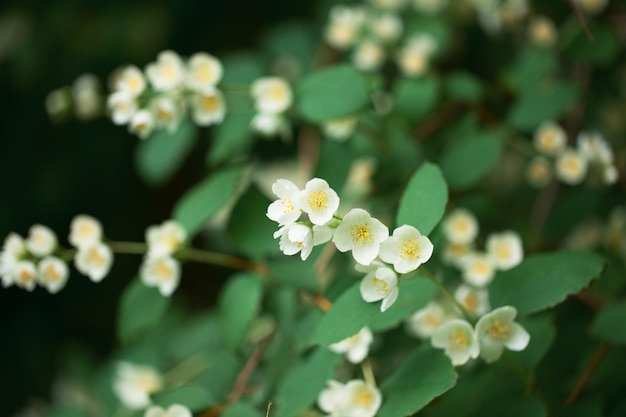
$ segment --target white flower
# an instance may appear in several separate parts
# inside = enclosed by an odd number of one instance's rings
[[[601,12],[605,9],[609,2],[609,0],[576,0],[576,1],[584,11],[589,14],[597,14]]]
[[[279,136],[284,139],[290,137],[290,129],[288,121],[283,115],[270,113],[257,113],[253,118],[251,122],[251,127],[257,132],[264,136]]]
[[[451,359],[453,365],[464,365],[470,358],[474,359],[478,357],[479,353],[479,345],[472,327],[467,321],[460,319],[453,319],[438,327],[433,333],[431,339],[432,345],[437,348],[444,349],[444,353]]]
[[[395,229],[392,236],[385,241],[381,243],[380,248],[379,256],[383,261],[393,264],[396,271],[400,273],[407,273],[416,269],[423,263],[427,262],[431,257],[433,250],[433,245],[428,237],[421,235],[417,229],[408,225],[404,225]]]
[[[461,284],[454,293],[454,298],[469,312],[475,316],[481,316],[490,310],[490,306],[488,297],[488,293],[486,289],[478,289],[467,285]]]
[[[329,226],[325,225],[313,225],[312,229],[313,235],[313,245],[316,246],[325,243],[329,242],[333,237],[335,229]]]
[[[88,276],[93,282],[100,282],[108,273],[112,265],[113,259],[113,254],[109,246],[103,243],[98,242],[93,244],[83,246],[79,248],[74,260],[77,270],[83,274]]]
[[[350,7],[342,5],[336,5],[331,8],[329,22],[325,30],[324,35],[325,40],[333,47],[340,49],[346,49],[354,43],[365,21],[366,17],[365,10],[361,7]]]
[[[386,13],[372,19],[369,25],[371,30],[378,39],[385,43],[393,43],[401,36],[403,28],[402,21],[396,13]]]
[[[533,137],[533,142],[536,149],[540,152],[546,155],[557,155],[563,152],[566,146],[567,136],[563,128],[553,121],[543,121],[536,130]]]
[[[313,234],[311,228],[301,224],[295,223],[291,223],[284,226],[274,233],[274,238],[281,237],[279,244],[280,250],[286,255],[293,255],[299,252],[302,260],[306,260],[310,254],[314,245],[313,244]]]
[[[118,91],[127,93],[129,97],[135,98],[141,95],[145,91],[146,83],[144,76],[141,70],[135,66],[131,65],[122,69],[119,73],[115,82],[115,90]]]
[[[473,245],[469,244],[458,244],[450,242],[446,242],[443,249],[442,254],[442,260],[446,263],[457,267],[458,268],[462,268],[464,264],[465,259],[473,250]]]
[[[75,114],[78,119],[87,120],[91,119],[98,115],[102,106],[102,97],[100,91],[100,87],[98,78],[95,75],[87,73],[80,76],[75,80],[72,86],[72,93],[74,101],[74,110]]]
[[[612,165],[605,165],[602,169],[602,178],[605,184],[609,185],[614,184],[616,183],[619,175],[619,173],[616,167]]]
[[[548,160],[543,157],[539,156],[533,158],[528,164],[526,170],[526,176],[528,183],[532,186],[536,188],[542,188],[549,184],[553,177],[552,167]]]
[[[487,252],[496,268],[502,270],[508,270],[518,265],[522,260],[524,255],[522,243],[520,236],[516,232],[510,231],[506,231],[504,232],[491,234],[487,237],[486,246]]]
[[[429,15],[433,15],[439,13],[443,8],[447,6],[449,0],[414,0],[412,1],[414,9],[422,13]]]
[[[352,363],[357,364],[363,361],[367,356],[369,352],[369,348],[373,340],[373,335],[371,331],[368,327],[365,327],[356,334],[348,338],[336,343],[330,345],[329,348],[336,353],[345,354],[347,359]]]
[[[107,105],[110,112],[113,123],[117,125],[123,125],[129,122],[138,109],[137,103],[134,97],[125,91],[117,91],[108,96]]]
[[[406,329],[409,334],[416,336],[422,339],[426,339],[430,337],[436,329],[448,320],[448,316],[442,306],[437,301],[430,301],[427,305],[413,313],[407,320],[405,324]]]
[[[317,403],[320,409],[328,414],[332,417],[336,417],[345,416],[349,399],[347,397],[344,393],[344,389],[345,385],[334,380],[327,381],[328,388],[324,389],[318,396]]]
[[[191,90],[202,91],[208,88],[214,87],[222,79],[223,69],[221,62],[217,58],[210,54],[201,52],[193,54],[189,59],[187,66],[186,79],[186,83]]]
[[[206,87],[191,97],[192,115],[194,122],[201,126],[208,126],[222,122],[226,113],[226,104],[223,95],[219,89],[212,87]]]
[[[179,285],[181,272],[179,262],[174,258],[168,255],[163,255],[158,257],[147,257],[142,264],[140,270],[140,277],[143,283],[147,286],[152,287],[156,286],[163,297],[170,297]]]
[[[577,138],[577,145],[579,153],[586,158],[589,162],[603,164],[612,164],[614,157],[613,152],[603,135],[598,132],[580,132]]]
[[[182,405],[178,404],[172,404],[166,411],[164,408],[157,406],[153,406],[147,409],[143,417],[192,417],[191,411],[186,407]]]
[[[409,76],[418,76],[424,73],[428,68],[431,57],[437,49],[437,45],[434,39],[429,34],[421,34],[419,35],[415,35],[409,39],[405,46],[399,51],[397,58],[397,63],[404,75]]]
[[[272,191],[279,199],[272,202],[269,206],[266,214],[268,218],[279,223],[280,226],[297,221],[301,214],[299,194],[300,192],[299,188],[291,181],[284,179],[278,179],[272,186]]]
[[[355,130],[358,123],[358,117],[354,116],[349,116],[338,119],[331,120],[324,123],[323,128],[324,134],[328,137],[340,141],[344,141],[351,137]]]
[[[102,239],[102,227],[100,222],[96,219],[87,215],[76,215],[73,219],[70,225],[70,233],[68,239],[72,245],[78,248],[85,246],[91,245],[98,242]]]
[[[19,235],[15,233],[10,233],[6,238],[4,242],[2,251],[0,254],[0,273],[2,276],[2,286],[7,287],[13,284],[15,279],[14,273],[14,269],[17,264],[26,254],[26,246],[23,238]]]
[[[388,267],[379,267],[373,272],[368,273],[361,282],[360,287],[360,292],[363,299],[367,302],[374,302],[382,300],[381,306],[380,308],[382,313],[394,304],[399,294],[398,281],[396,273]]]
[[[510,350],[517,351],[524,350],[528,344],[530,336],[526,330],[519,324],[513,321],[517,314],[516,308],[509,306],[505,306],[496,309],[480,318],[476,325],[476,333],[480,346],[480,356],[488,363],[496,361],[501,355],[505,347]]]
[[[493,280],[495,273],[495,265],[491,255],[475,252],[468,255],[464,260],[462,270],[463,271],[462,276],[463,280],[472,286],[481,288],[486,286]],[[502,245],[501,251],[509,250],[505,248],[503,243],[499,243]]]
[[[117,366],[116,378],[113,382],[113,391],[122,403],[127,407],[131,409],[142,409],[151,404],[150,395],[160,390],[163,384],[161,376],[153,367],[136,365],[129,362],[120,362]]]
[[[474,241],[478,234],[479,228],[478,223],[476,218],[469,210],[461,208],[457,208],[448,215],[443,222],[443,231],[448,241],[458,244],[468,244]]]
[[[531,42],[537,45],[549,47],[555,45],[557,38],[557,30],[552,20],[544,16],[536,16],[531,18],[528,25],[528,36]]]
[[[71,107],[71,97],[67,88],[59,88],[50,92],[46,97],[44,103],[46,111],[48,115],[53,121],[60,120],[66,116]]]
[[[42,257],[50,254],[57,247],[57,238],[55,233],[49,228],[43,225],[35,224],[29,230],[29,235],[25,242],[27,248],[35,257]]]
[[[556,159],[555,171],[556,177],[567,184],[574,185],[581,183],[586,175],[588,166],[587,159],[578,151],[569,147]]]
[[[180,57],[176,52],[167,50],[160,53],[157,57],[157,61],[149,64],[146,68],[146,74],[156,91],[169,91],[181,85],[185,79],[185,68],[183,62]]]
[[[154,225],[147,227],[145,236],[148,247],[148,257],[159,257],[173,254],[183,243],[186,240],[187,236],[186,230],[175,220],[168,220],[159,225]]]
[[[344,217],[343,221],[337,228],[333,237],[333,241],[339,251],[344,252],[351,250],[354,258],[357,262],[363,265],[369,265],[378,255],[380,244],[389,237],[389,232],[387,227],[377,219],[370,216],[366,210],[356,208],[351,210]]]
[[[261,113],[278,114],[287,110],[291,105],[293,98],[292,90],[285,79],[278,77],[263,77],[254,81],[251,87],[251,94],[255,102],[257,110]]]
[[[18,287],[31,291],[35,288],[36,282],[36,268],[34,263],[30,261],[23,260],[16,263],[12,271],[13,281]]]
[[[40,285],[44,286],[52,295],[64,288],[67,282],[69,275],[69,268],[65,261],[57,257],[51,256],[47,256],[40,261],[37,266],[38,271],[37,275],[37,279]]]
[[[330,417],[374,417],[382,402],[382,397],[379,390],[375,387],[369,385],[362,380],[351,380],[345,384],[332,380],[328,382],[328,388],[324,389],[320,394],[317,402],[320,409],[329,414]]]
[[[304,188],[299,195],[299,205],[304,212],[308,214],[311,222],[316,225],[323,225],[329,222],[332,218],[339,206],[340,200],[337,194],[328,184],[325,180],[319,178],[315,178],[308,181]]]
[[[357,46],[352,55],[352,61],[357,68],[363,71],[371,71],[379,68],[383,64],[385,57],[385,51],[379,43],[372,40],[362,40]]]
[[[174,98],[166,95],[161,95],[152,101],[151,106],[151,113],[154,119],[155,126],[164,127],[170,132],[176,131],[181,118],[181,110],[179,105]]]
[[[137,135],[140,139],[144,139],[148,137],[152,132],[154,128],[155,122],[154,116],[150,110],[143,109],[138,111],[134,114],[130,120],[129,127],[129,131],[133,134]]]

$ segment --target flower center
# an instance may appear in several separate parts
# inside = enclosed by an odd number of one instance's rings
[[[367,245],[372,244],[374,240],[371,231],[371,226],[365,222],[361,224],[352,226],[351,229],[351,236],[354,243],[359,246],[363,246]]]
[[[572,173],[577,173],[580,171],[581,167],[580,161],[576,157],[570,156],[565,159],[564,166],[564,168]]]
[[[354,403],[353,403],[356,408],[365,408],[370,406],[374,398],[374,396],[371,390],[364,386],[364,387],[359,388],[354,397]]]
[[[273,100],[279,101],[284,99],[287,93],[286,94],[286,89],[281,85],[277,85],[270,88],[268,93],[268,97]]]
[[[469,337],[465,333],[460,330],[457,330],[449,334],[449,342],[451,348],[458,352],[462,351],[466,349],[470,341]]]
[[[106,260],[95,247],[89,251],[89,252],[87,256],[87,261],[91,264],[98,267],[102,267],[106,264]]]
[[[172,273],[173,272],[171,268],[164,262],[163,261],[159,261],[155,266],[154,271],[156,276],[162,281],[167,281],[171,279]]]
[[[419,257],[420,253],[420,248],[419,243],[414,237],[407,239],[402,239],[398,247],[400,254],[401,258],[411,260],[415,260]]]
[[[510,246],[504,243],[500,243],[496,246],[495,251],[495,256],[498,258],[503,259],[507,259],[511,257],[512,256],[512,252]]]
[[[219,100],[214,96],[207,96],[203,95],[200,99],[200,107],[204,110],[208,112],[212,112],[217,110],[219,107]]]
[[[373,286],[376,292],[381,296],[387,296],[390,290],[388,284],[383,280],[376,277],[374,277],[373,282]]]
[[[328,195],[324,190],[320,190],[309,194],[308,201],[311,208],[316,211],[322,209],[326,208],[328,205]]]
[[[476,294],[472,292],[472,293],[467,294],[463,299],[463,303],[466,308],[472,312],[476,310],[478,306],[478,298]]]
[[[492,338],[496,340],[506,340],[509,338],[511,330],[511,324],[498,319],[492,323],[489,329],[489,333]]]
[[[131,76],[128,80],[128,89],[132,91],[135,91],[139,89],[141,85],[141,81],[140,77],[136,76]]]
[[[209,82],[212,77],[213,73],[208,65],[204,65],[196,69],[195,74],[195,75],[198,80],[199,81],[204,83]]]
[[[290,196],[286,196],[281,200],[281,204],[284,206],[283,213],[284,214],[291,212],[295,210],[295,208],[292,203]]]
[[[156,111],[157,116],[159,120],[166,121],[171,121],[173,117],[173,112],[163,106],[157,106]]]
[[[478,275],[487,275],[491,272],[491,268],[488,262],[483,259],[477,259],[472,266],[473,272]],[[506,253],[498,254],[498,257],[503,258],[507,258],[509,254],[508,247],[505,247]]]
[[[25,268],[21,270],[19,274],[19,279],[24,282],[28,282],[30,281],[34,278],[33,274],[27,269]]]
[[[162,71],[162,75],[164,79],[171,82],[175,80],[177,76],[177,72],[176,68],[174,64],[166,64],[165,66],[164,64]]]
[[[45,276],[51,281],[57,281],[60,279],[60,275],[56,269],[53,265],[49,265],[45,268],[44,272]]]
[[[429,314],[424,317],[424,322],[426,326],[432,329],[438,328],[442,321],[441,318],[433,314]]]

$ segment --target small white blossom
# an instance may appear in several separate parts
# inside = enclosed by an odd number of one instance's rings
[[[324,33],[324,37],[328,44],[337,49],[345,49],[352,45],[355,41],[366,19],[365,10],[361,7],[350,7],[343,5],[336,5],[331,9],[329,21]]]
[[[160,53],[157,57],[157,61],[149,64],[146,68],[146,75],[156,91],[169,91],[178,87],[184,82],[186,73],[184,65],[182,60],[176,52],[168,50]]]
[[[380,244],[389,237],[389,232],[387,227],[377,219],[370,216],[366,210],[356,208],[351,210],[344,217],[343,221],[337,228],[333,237],[333,241],[339,251],[344,252],[351,250],[354,258],[357,262],[363,265],[368,265],[378,256]]]
[[[396,271],[400,273],[407,273],[416,269],[423,263],[427,262],[431,257],[433,250],[433,245],[428,237],[421,235],[417,229],[408,225],[403,225],[393,230],[393,235],[380,244],[379,257],[384,261],[393,265]]]
[[[13,278],[13,282],[19,287],[24,289],[28,291],[33,291],[36,285],[36,267],[34,263],[30,261],[23,260],[16,263],[12,271]]]
[[[172,254],[181,247],[187,236],[186,230],[176,220],[166,220],[162,224],[149,226],[146,230],[145,236],[148,247],[147,257],[159,257]]]
[[[448,320],[448,315],[442,306],[437,301],[430,301],[427,305],[413,313],[407,320],[405,324],[405,328],[409,334],[416,336],[422,339],[426,339],[430,337],[436,329]]]
[[[159,127],[165,127],[170,133],[176,131],[180,122],[182,114],[180,106],[173,97],[166,95],[161,95],[152,101],[151,106],[151,112],[153,116],[155,125]]]
[[[397,64],[404,75],[412,77],[421,75],[426,72],[429,66],[430,60],[437,48],[437,45],[434,39],[428,34],[413,35],[397,55]]]
[[[361,282],[360,287],[360,292],[363,299],[367,302],[374,302],[382,300],[381,307],[381,312],[385,311],[394,304],[398,296],[399,292],[397,275],[392,269],[385,267],[379,267],[373,272],[368,273]]]
[[[536,149],[542,154],[554,156],[563,152],[566,146],[567,141],[567,137],[566,133],[562,127],[553,121],[543,121],[536,130],[533,137],[533,142]]]
[[[434,15],[440,12],[444,8],[448,5],[448,0],[412,0],[413,6],[415,10],[428,15]]]
[[[115,125],[122,125],[127,124],[138,110],[138,106],[136,100],[132,95],[125,91],[117,91],[108,96],[107,105],[110,112],[112,120]]]
[[[344,141],[351,137],[355,130],[358,123],[358,117],[354,116],[349,116],[338,119],[331,120],[324,123],[323,128],[324,134],[328,137],[340,141]]]
[[[299,195],[299,205],[304,212],[307,213],[311,222],[316,225],[323,225],[329,222],[332,218],[339,206],[340,200],[337,194],[329,185],[325,180],[319,178],[315,178],[308,181],[304,188]]]
[[[619,176],[619,173],[617,169],[614,165],[606,165],[602,167],[602,178],[605,184],[609,185],[614,184],[616,183]]]
[[[158,287],[160,293],[165,297],[170,297],[179,285],[181,273],[179,262],[174,258],[168,255],[164,255],[157,257],[149,257],[145,259],[140,268],[140,278],[145,285],[151,287]]]
[[[72,85],[72,93],[74,101],[74,111],[77,118],[83,120],[89,120],[94,118],[100,113],[102,106],[102,96],[100,90],[99,80],[95,75],[87,73],[80,76],[76,79]]]
[[[443,222],[443,231],[448,241],[458,244],[468,244],[474,241],[478,234],[479,228],[477,219],[469,210],[461,208],[457,208],[448,215]]]
[[[223,72],[223,67],[221,63],[217,58],[210,54],[201,52],[193,54],[189,59],[187,66],[186,79],[186,84],[190,89],[198,91],[203,91],[208,88],[214,87],[221,80]]]
[[[576,0],[576,2],[581,8],[585,12],[592,15],[598,14],[604,10],[608,4],[610,0]]]
[[[55,233],[51,229],[44,225],[36,224],[29,229],[29,235],[25,242],[25,244],[30,253],[37,257],[42,257],[50,254],[57,247],[57,238]]]
[[[270,113],[258,113],[252,118],[251,125],[252,129],[264,136],[279,136],[284,139],[288,138],[290,135],[290,127],[288,121],[283,115]]]
[[[69,268],[65,261],[57,257],[51,256],[47,256],[40,261],[37,266],[38,271],[37,275],[37,279],[40,285],[44,287],[53,295],[65,287],[69,276]]]
[[[146,109],[143,109],[138,111],[134,114],[130,120],[128,129],[130,133],[137,135],[140,139],[144,139],[148,137],[152,132],[154,128],[155,124],[155,118],[152,112]]]
[[[584,179],[586,175],[588,167],[587,159],[578,151],[569,147],[556,159],[555,172],[556,177],[565,183],[571,185],[575,185],[581,183]]]
[[[191,99],[192,116],[195,123],[201,126],[208,126],[222,122],[226,113],[226,103],[222,93],[219,89],[212,87],[206,87],[206,88],[193,95]]]
[[[402,33],[403,27],[402,21],[398,15],[394,13],[386,13],[372,19],[369,24],[371,32],[381,41],[385,43],[392,43],[398,40]]]
[[[530,185],[536,188],[543,188],[549,184],[553,177],[552,167],[549,161],[543,157],[539,156],[533,158],[528,164],[526,168],[526,179]]]
[[[522,261],[524,254],[521,238],[516,232],[510,231],[506,231],[499,233],[493,233],[487,237],[486,246],[487,252],[496,268],[502,270],[507,270],[516,266]]]
[[[369,348],[373,340],[373,334],[368,327],[365,327],[356,334],[339,342],[330,345],[329,348],[336,353],[345,354],[349,362],[356,364],[361,363],[367,356],[369,352]]]
[[[157,406],[153,406],[147,409],[143,417],[192,417],[191,411],[186,407],[182,405],[178,404],[172,404],[166,411],[164,408]]]
[[[262,77],[253,82],[251,89],[251,94],[255,102],[257,110],[261,113],[277,114],[282,113],[288,109],[291,105],[293,98],[292,90],[287,81],[279,77]]]
[[[272,186],[272,191],[279,199],[272,202],[269,206],[266,214],[268,218],[279,223],[280,226],[296,222],[301,214],[300,201],[299,197],[300,191],[298,187],[291,181],[283,179],[278,179]]]
[[[385,57],[385,52],[381,45],[377,42],[372,40],[363,40],[358,44],[353,53],[352,60],[355,66],[362,71],[370,71],[378,69],[383,64]]]
[[[4,287],[8,287],[14,283],[14,279],[13,270],[15,266],[26,254],[26,247],[24,239],[19,235],[15,233],[10,233],[5,239],[0,257],[0,273],[2,276],[2,283]]]
[[[50,92],[46,97],[44,103],[46,111],[51,120],[54,121],[62,120],[68,113],[71,107],[71,97],[67,88],[59,88]]]
[[[464,264],[466,257],[472,252],[474,248],[472,244],[460,244],[449,242],[445,242],[442,252],[442,258],[443,262],[447,264],[452,265],[458,268],[462,268]]]
[[[70,233],[68,239],[73,246],[78,248],[94,244],[98,242],[102,239],[102,227],[100,222],[96,219],[87,215],[76,215],[73,219],[70,225]]]
[[[540,46],[547,47],[553,46],[557,40],[557,30],[552,20],[544,16],[536,16],[529,20],[528,29],[528,37],[532,43]]]
[[[518,311],[513,307],[509,306],[505,306],[496,309],[480,318],[476,325],[476,333],[480,346],[480,356],[488,363],[496,361],[502,354],[505,347],[510,350],[516,351],[520,351],[525,349],[529,342],[530,336],[526,330],[519,324],[514,321]]]
[[[454,293],[454,298],[469,312],[475,316],[481,316],[491,309],[490,307],[487,289],[478,289],[467,285],[461,284]]]
[[[330,379],[328,382],[328,388],[324,389],[320,394],[317,401],[319,408],[331,417],[374,417],[379,408],[382,403],[382,397],[379,390],[375,387],[369,385],[362,380],[352,380],[344,384]]]
[[[301,224],[295,223],[291,223],[284,226],[274,233],[274,239],[280,237],[280,241],[279,246],[281,251],[286,255],[290,256],[299,253],[303,261],[307,259],[311,252],[313,247],[313,234],[311,228]]]
[[[127,93],[129,97],[135,98],[141,95],[145,91],[146,85],[146,81],[141,70],[135,66],[131,65],[122,69],[118,74],[115,83],[115,90],[121,92]]]
[[[142,366],[127,362],[120,362],[117,366],[115,379],[113,382],[113,391],[122,403],[127,407],[134,410],[145,408],[151,403],[150,395],[157,392],[162,389],[163,383],[162,378],[156,369],[148,366]]]
[[[605,164],[612,164],[614,158],[613,151],[602,134],[598,132],[580,132],[577,138],[577,145],[579,153],[592,163]]]
[[[103,243],[95,243],[90,245],[86,245],[79,248],[74,260],[77,270],[83,274],[88,276],[93,282],[100,282],[108,273],[112,265],[113,259],[113,254],[109,246]]]
[[[453,319],[438,327],[433,333],[431,339],[432,345],[437,348],[444,349],[444,353],[451,359],[453,365],[457,366],[465,364],[470,358],[474,359],[478,357],[479,353],[479,345],[472,327],[467,321],[460,319]]]
[[[481,288],[487,286],[493,279],[495,275],[495,265],[491,256],[487,254],[475,252],[468,255],[463,262],[462,273],[462,277],[465,282],[475,287]],[[506,250],[503,247],[502,250]]]

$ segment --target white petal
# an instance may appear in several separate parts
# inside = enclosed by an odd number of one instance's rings
[[[499,359],[503,352],[504,348],[503,344],[493,341],[488,338],[484,338],[480,340],[480,357],[484,359],[488,363],[494,362]]]
[[[506,343],[506,347],[511,350],[516,351],[520,351],[525,349],[529,343],[530,337],[529,333],[518,323],[511,323],[511,330],[510,334],[509,339]]]
[[[376,276],[374,273],[372,273],[365,276],[361,282],[360,287],[360,292],[363,299],[367,302],[373,302],[378,301],[384,298],[387,294],[383,294],[377,289],[378,287],[375,282]]]
[[[399,288],[397,286],[393,288],[392,289],[387,297],[383,299],[382,303],[381,304],[381,312],[383,312],[390,308],[395,302],[397,300],[399,292]]]
[[[352,251],[353,257],[358,263],[364,265],[368,265],[378,256],[379,250],[379,245],[374,243],[369,245],[359,246],[355,246]]]

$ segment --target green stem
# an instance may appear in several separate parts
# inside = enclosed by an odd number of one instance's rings
[[[436,285],[441,292],[458,308],[469,322],[473,325],[476,323],[474,316],[468,311],[466,307],[462,305],[436,277],[422,265],[419,269],[420,272]]]
[[[207,369],[211,362],[210,357],[206,352],[199,352],[179,364],[165,373],[163,377],[166,386],[170,388],[174,388],[179,386],[199,375]]]
[[[140,242],[135,242],[113,241],[106,242],[113,252],[121,254],[138,254],[142,255],[147,253],[148,247],[146,243]]]
[[[197,249],[188,247],[181,250],[176,254],[180,259],[221,266],[242,270],[248,270],[257,272],[261,274],[267,274],[267,266],[263,264],[259,264],[246,259],[214,252]]]
[[[367,357],[361,364],[362,371],[365,381],[368,385],[372,387],[376,387],[376,382],[371,363]]]
[[[502,356],[507,364],[514,372],[519,378],[529,392],[533,392],[533,384],[531,379],[511,356],[508,351],[504,351]]]

